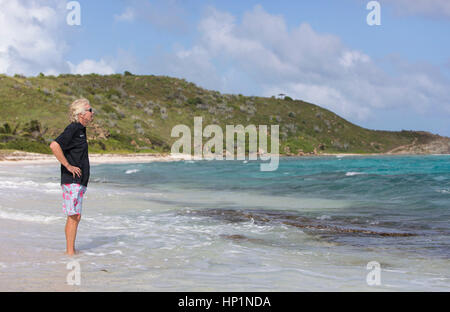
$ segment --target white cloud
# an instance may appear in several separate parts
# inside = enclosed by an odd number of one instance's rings
[[[114,15],[114,19],[117,21],[127,21],[129,22],[134,20],[136,16],[135,10],[131,7],[127,7],[123,13],[119,15]]]
[[[9,75],[19,74],[30,75],[36,75],[41,72],[48,75],[57,75],[61,73],[67,73],[82,74],[89,73],[110,74],[114,73],[114,65],[102,59],[98,61],[87,59],[75,65],[65,59],[70,47],[65,40],[66,31],[68,26],[66,22],[67,12],[64,1],[54,0],[44,0],[40,1],[28,0],[0,0],[0,73],[5,73]]]
[[[210,8],[198,26],[200,38],[191,49],[180,48],[172,55],[165,58],[171,63],[162,62],[171,68],[170,73],[181,72],[193,81],[203,86],[224,92],[245,93],[246,84],[259,85],[259,93],[268,96],[282,93],[326,107],[347,118],[360,121],[370,118],[376,111],[390,109],[413,109],[419,112],[448,110],[450,103],[450,91],[448,79],[440,73],[440,69],[428,64],[412,64],[400,58],[388,58],[375,61],[363,52],[348,47],[336,36],[317,32],[306,22],[292,29],[288,28],[282,16],[269,14],[259,5],[244,14],[240,23],[229,13]],[[231,76],[247,83],[238,85],[228,83]],[[230,75],[221,76],[224,67]],[[231,85],[237,89],[226,89]],[[390,68],[389,73],[382,68]]]
[[[75,74],[79,74],[81,75],[94,73],[103,75],[107,75],[114,74],[115,72],[114,68],[103,59],[99,60],[98,62],[94,60],[87,59],[76,65],[75,65],[70,62],[68,62],[70,69],[71,73]]]
[[[20,73],[23,74],[35,74],[41,72],[55,72],[67,70],[67,65],[63,59],[63,55],[67,51],[68,47],[62,39],[63,35],[60,30],[60,25],[65,19],[65,9],[61,2],[56,0],[38,1],[16,0],[17,1],[0,0],[0,72],[10,74]]]
[[[346,51],[340,56],[339,60],[339,64],[343,66],[345,68],[349,68],[353,67],[359,63],[357,62],[361,62],[366,63],[370,62],[370,57],[358,51]]]

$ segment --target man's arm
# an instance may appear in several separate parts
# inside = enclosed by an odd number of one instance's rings
[[[50,148],[57,159],[67,170],[73,174],[73,177],[75,177],[75,174],[80,177],[81,175],[81,169],[77,167],[71,166],[64,155],[62,150],[59,144],[55,141],[54,141],[50,144]]]

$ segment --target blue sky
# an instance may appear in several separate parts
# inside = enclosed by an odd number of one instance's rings
[[[18,73],[33,75],[42,72],[49,74],[94,72],[105,74],[128,70],[137,74],[167,75],[186,79],[206,88],[228,93],[265,96],[282,93],[320,105],[359,125],[374,129],[397,130],[406,129],[423,130],[450,136],[450,1],[434,0],[379,0],[381,11],[381,26],[369,26],[365,20],[369,12],[366,0],[267,1],[157,0],[80,0],[81,12],[81,26],[67,26],[65,2],[56,0],[0,0],[0,54],[0,72],[10,74]]]

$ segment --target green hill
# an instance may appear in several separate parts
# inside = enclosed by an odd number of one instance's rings
[[[13,149],[34,152],[51,153],[48,144],[68,125],[68,105],[74,100],[81,97],[88,98],[96,112],[94,124],[88,129],[89,148],[91,153],[169,152],[172,144],[176,139],[170,137],[172,127],[178,124],[185,124],[192,128],[194,116],[203,116],[203,127],[209,124],[218,124],[224,129],[226,124],[280,125],[280,154],[316,153],[381,153],[430,143],[443,138],[426,132],[406,131],[397,132],[369,130],[350,123],[332,112],[316,105],[287,97],[283,99],[225,94],[203,89],[185,80],[161,76],[134,76],[126,71],[125,75],[116,74],[107,76],[95,75],[71,75],[27,77],[17,75],[13,77],[0,75],[0,149]]]

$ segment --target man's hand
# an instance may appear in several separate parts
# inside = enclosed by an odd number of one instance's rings
[[[70,165],[65,157],[61,148],[59,144],[55,141],[53,141],[50,145],[50,147],[53,153],[58,160],[67,170],[73,174],[74,179],[76,174],[80,178],[82,173],[80,168]]]
[[[75,178],[75,175],[78,175],[76,176],[81,177],[82,172],[80,168],[74,166],[68,165],[66,168],[67,170],[73,174],[73,178]]]

